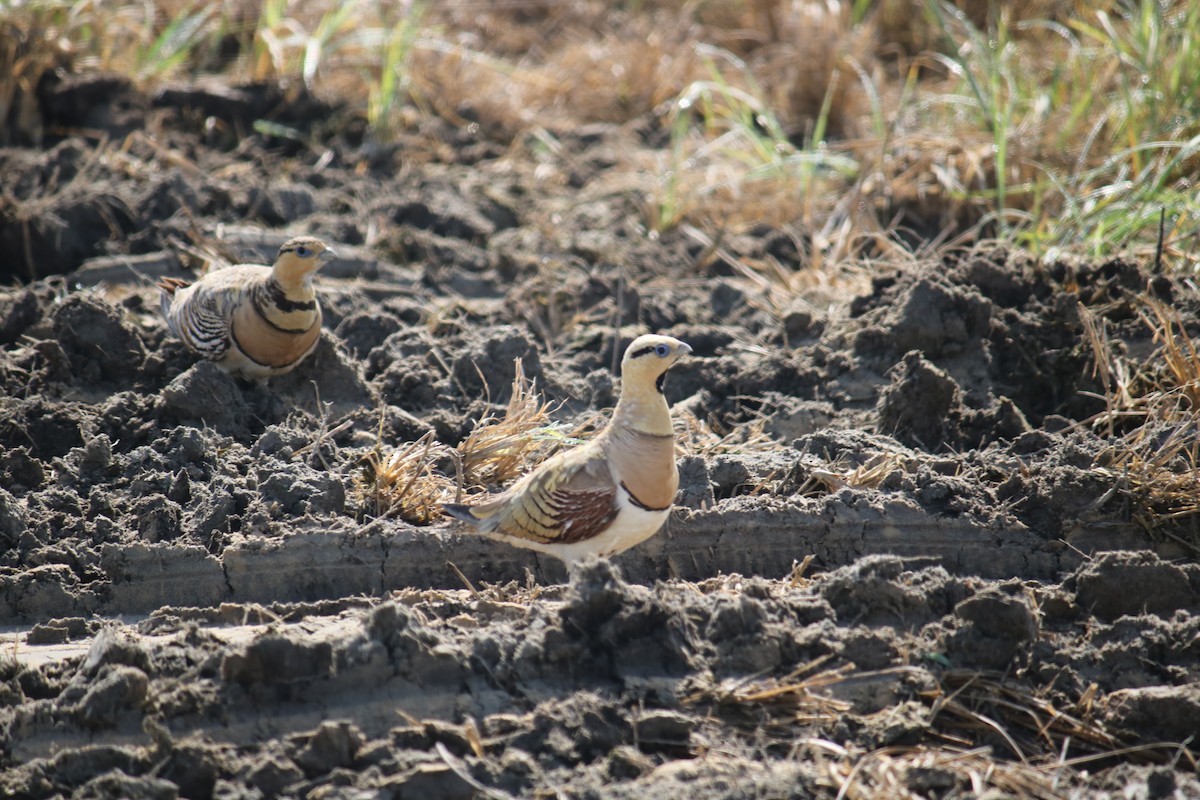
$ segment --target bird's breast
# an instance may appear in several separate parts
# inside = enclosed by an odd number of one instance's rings
[[[636,431],[627,431],[612,437],[609,443],[609,460],[616,482],[630,494],[634,504],[644,509],[653,511],[669,509],[673,502],[678,488],[679,481],[675,458],[674,437],[641,433]]]
[[[319,306],[310,311],[271,313],[271,307],[264,309],[255,303],[245,303],[234,312],[231,329],[232,342],[247,358],[264,367],[275,368],[289,367],[305,356],[315,346],[320,335],[321,315]]]

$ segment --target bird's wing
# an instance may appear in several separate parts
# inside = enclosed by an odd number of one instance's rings
[[[613,481],[605,450],[594,441],[588,445],[556,456],[496,501],[471,510],[484,522],[480,527],[520,539],[547,544],[569,544],[587,540],[601,533],[616,516],[618,487]]]
[[[228,350],[231,343],[230,335],[232,314],[239,306],[248,301],[250,284],[270,273],[268,269],[252,265],[238,265],[215,270],[190,286],[176,290],[166,314],[168,325],[188,346],[206,358],[212,360],[220,359]]]

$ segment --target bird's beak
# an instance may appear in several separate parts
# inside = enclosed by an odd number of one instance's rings
[[[681,357],[689,354],[693,352],[693,348],[689,345],[687,343],[681,342],[678,351],[678,355]]]
[[[336,251],[332,248],[327,248],[319,255],[319,260],[324,263],[326,263],[337,257]]]

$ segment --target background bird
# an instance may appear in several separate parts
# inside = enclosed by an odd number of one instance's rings
[[[447,504],[442,507],[448,515],[465,522],[487,536],[518,546],[554,555],[567,563],[592,555],[611,555],[627,549],[654,535],[667,519],[678,487],[672,423],[663,388],[666,371],[692,349],[688,344],[665,335],[642,335],[629,344],[622,362],[621,395],[607,428],[586,444],[552,457],[500,495],[475,505]]]
[[[323,317],[313,285],[313,275],[320,266],[336,254],[324,241],[313,237],[295,237],[282,244],[273,266],[242,264],[212,270],[193,283],[170,277],[159,282],[161,307],[169,328],[192,350],[235,375],[257,378],[283,374],[297,366],[318,345]]]

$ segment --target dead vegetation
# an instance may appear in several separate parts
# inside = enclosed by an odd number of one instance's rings
[[[1005,751],[1008,758],[1024,763],[1044,762],[1065,756],[1067,747],[1075,755],[1099,753],[1116,749],[1121,743],[1097,724],[1075,716],[1013,682],[974,671],[954,670],[942,674],[939,687],[924,697],[931,705],[931,725],[935,737],[949,744],[968,747],[986,743],[1001,751]]]
[[[1076,768],[1115,759],[1144,763],[1166,763],[1182,757],[1194,767],[1195,755],[1176,745],[1149,745],[1123,742],[1090,718],[1090,703],[1083,698],[1073,712],[1057,706],[1047,697],[1023,687],[1018,681],[969,670],[950,670],[941,675],[935,688],[918,694],[929,709],[919,744],[885,747],[869,751],[843,746],[813,735],[844,716],[852,706],[830,693],[836,685],[865,676],[850,665],[820,670],[826,659],[818,659],[781,678],[760,678],[729,681],[696,690],[683,699],[686,705],[707,709],[709,714],[753,741],[804,751],[817,765],[838,798],[920,798],[957,789],[980,797],[990,790],[1016,797],[1050,800],[1066,797]]]
[[[902,665],[874,671],[860,671],[848,662],[831,668],[829,655],[801,665],[782,677],[757,675],[704,684],[683,696],[685,705],[702,710],[760,748],[773,752],[803,752],[823,770],[838,798],[925,797],[957,789],[981,796],[988,790],[1007,792],[1009,797],[1065,798],[1079,769],[1125,762],[1140,764],[1184,764],[1189,769],[1196,768],[1196,754],[1186,744],[1150,743],[1127,739],[1107,729],[1097,716],[1097,687],[1093,683],[1077,699],[1065,698],[1051,687],[1033,688],[1019,677],[970,669],[925,669]],[[904,743],[871,750],[836,744],[821,736],[855,713],[846,698],[862,693],[853,687],[878,683],[908,687],[900,693],[914,698],[909,706],[894,703],[876,713],[858,717],[862,725],[896,726],[898,714],[907,718]],[[691,586],[692,591],[738,593],[741,578],[730,576]],[[797,565],[789,584],[794,589],[808,585],[801,576],[812,557]]]
[[[458,448],[451,448],[437,441],[431,431],[416,441],[396,448],[387,456],[379,446],[364,459],[354,485],[364,514],[371,517],[394,516],[417,525],[428,525],[441,517],[440,505],[445,501],[461,502],[465,491],[499,487],[512,482],[564,446],[579,444],[578,435],[596,426],[599,415],[588,420],[569,433],[564,433],[552,422],[552,405],[544,401],[526,376],[519,358],[515,362],[515,371],[510,398],[502,416],[487,415],[476,420],[474,427]],[[445,473],[450,464],[456,476],[452,479]]]
[[[839,745],[815,735],[845,715],[852,705],[835,697],[835,686],[865,676],[850,665],[822,669],[827,657],[799,667],[786,677],[730,680],[695,690],[684,698],[685,705],[699,707],[752,742],[804,751],[815,763],[838,798],[925,797],[931,792],[966,791],[978,796],[992,790],[1016,797],[1050,800],[1067,796],[1075,769],[1113,759],[1145,763],[1165,763],[1181,757],[1194,762],[1193,754],[1174,745],[1146,745],[1124,742],[1091,719],[1090,701],[1082,698],[1074,710],[1057,707],[1048,697],[1023,687],[1018,681],[969,670],[950,670],[940,675],[936,687],[918,694],[928,708],[920,743],[866,750]]]
[[[660,233],[688,224],[714,238],[763,225],[793,228],[807,244],[794,269],[891,259],[936,243],[970,244],[994,236],[1043,252],[1087,248],[1098,254],[1145,249],[1162,207],[1169,217],[1164,253],[1171,264],[1192,264],[1196,202],[1186,183],[1200,157],[1200,138],[1194,124],[1200,56],[1187,38],[1200,19],[1200,11],[1187,4],[1083,3],[892,0],[864,3],[755,0],[703,3],[662,0],[622,7],[586,0],[478,5],[361,2],[202,7],[166,1],[103,10],[54,0],[0,10],[0,115],[11,135],[39,142],[41,79],[94,70],[120,73],[146,89],[169,80],[219,77],[230,83],[265,80],[338,98],[381,141],[403,136],[409,154],[442,152],[430,116],[533,154],[550,167],[560,156],[543,144],[596,122],[624,126],[634,146],[620,149],[602,184],[638,195],[649,231]]]
[[[701,456],[707,458],[724,453],[747,453],[773,451],[779,448],[779,443],[765,432],[765,418],[756,418],[747,423],[730,427],[723,426],[715,419],[702,420],[689,411],[685,410],[675,415],[673,424],[677,439],[677,450],[685,454]]]
[[[0,146],[13,144],[20,141],[40,141],[44,127],[38,107],[37,88],[46,74],[70,61],[70,47],[64,31],[60,30],[53,15],[31,8],[22,16],[6,16],[0,11],[0,116]]]
[[[1111,444],[1099,460],[1119,491],[1133,501],[1133,519],[1148,531],[1157,532],[1184,543],[1195,552],[1200,552],[1200,354],[1179,310],[1149,293],[1138,297],[1138,315],[1156,346],[1140,359],[1116,352],[1104,320],[1081,305],[1078,310],[1094,357],[1094,370],[1104,389],[1105,410],[1086,422],[1094,429],[1109,435]]]
[[[818,670],[829,658],[822,658],[811,663],[802,665],[782,678],[742,679],[721,682],[695,691],[683,699],[686,705],[706,709],[709,714],[749,736],[764,735],[773,739],[785,739],[794,733],[797,727],[832,722],[849,709],[851,704],[830,696],[825,689],[844,680],[853,670],[852,664],[833,669]]]
[[[526,378],[520,358],[515,360],[515,371],[510,398],[502,417],[488,415],[476,420],[473,428],[458,449],[463,467],[464,479],[467,487],[504,485],[511,482],[545,459],[561,446],[580,443],[575,432],[564,434],[552,423],[551,404],[543,401],[530,380]]]
[[[906,457],[897,453],[880,453],[872,456],[864,463],[851,469],[842,464],[802,463],[808,474],[798,490],[799,494],[808,495],[834,493],[845,488],[866,489],[877,489],[895,472],[906,467]]]
[[[1054,772],[1018,763],[996,762],[988,748],[962,749],[923,746],[885,748],[860,755],[827,740],[809,740],[804,742],[805,748],[824,769],[829,789],[835,789],[837,800],[869,800],[880,797],[916,800],[956,790],[977,797],[997,796],[1049,800],[1059,800],[1068,794],[1059,788]]]
[[[359,473],[355,477],[354,488],[364,515],[371,517],[396,517],[416,525],[428,525],[441,517],[440,505],[455,498],[455,483],[444,475],[438,467],[439,457],[449,455],[447,448],[436,441],[431,430],[416,441],[394,450],[389,456],[377,449],[362,459]]]

